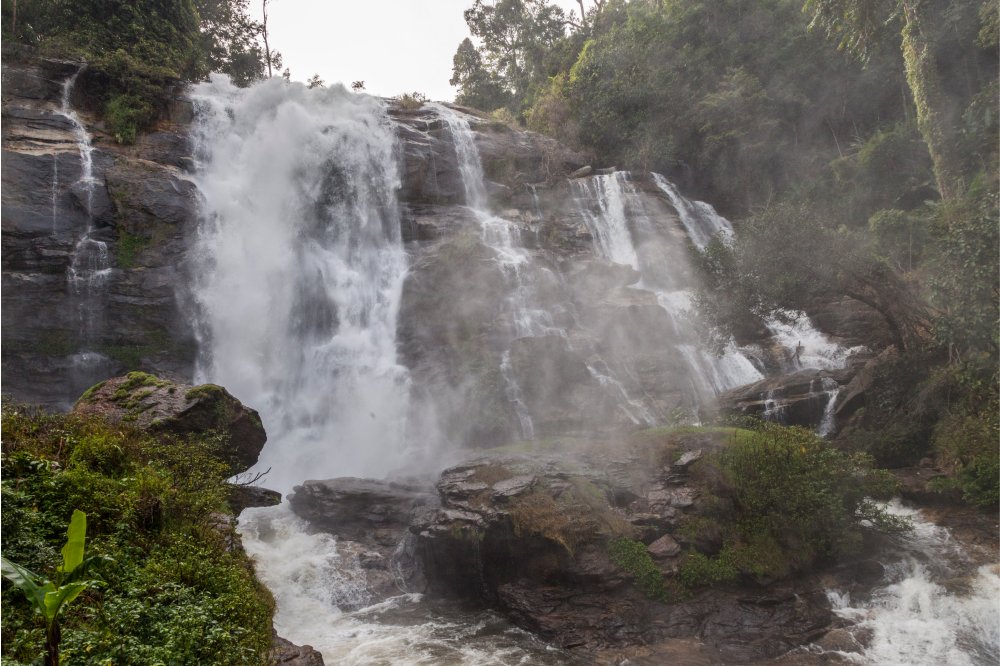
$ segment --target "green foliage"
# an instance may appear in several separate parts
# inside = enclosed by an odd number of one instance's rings
[[[266,663],[269,646],[272,601],[255,580],[246,554],[232,547],[234,534],[218,525],[217,512],[225,510],[227,465],[218,459],[216,440],[155,440],[141,432],[74,415],[51,415],[5,404],[3,412],[3,481],[2,544],[4,556],[43,573],[64,540],[64,516],[77,507],[87,513],[88,552],[114,558],[114,563],[101,569],[105,584],[96,598],[101,602],[67,610],[61,620],[63,656],[67,663],[200,663],[229,664]],[[41,637],[30,606],[7,589],[0,596],[3,611],[2,646],[4,660],[31,662],[36,656]]]
[[[618,538],[610,541],[608,545],[608,552],[613,563],[618,567],[632,576],[634,585],[649,598],[663,601],[665,597],[664,579],[662,573],[655,564],[643,543],[632,539],[624,538]]]
[[[99,582],[84,578],[95,562],[105,562],[108,558],[98,557],[84,558],[86,531],[86,513],[74,509],[67,531],[67,540],[61,551],[62,563],[56,567],[56,579],[52,581],[0,556],[0,572],[19,589],[46,623],[46,663],[55,666],[60,662],[59,652],[60,634],[58,619],[64,608],[90,587],[95,586]]]
[[[166,102],[166,87],[180,79],[196,80],[204,78],[210,70],[228,73],[238,85],[246,85],[264,76],[264,52],[257,42],[262,26],[248,18],[248,0],[107,0],[100,2],[77,3],[66,0],[35,0],[27,3],[3,3],[3,39],[34,45],[43,56],[84,61],[89,64],[88,90],[96,92],[97,100],[103,107],[110,131],[118,143],[133,144],[138,134],[153,122]]]
[[[532,86],[544,82],[553,72],[547,71],[548,57],[565,38],[565,15],[562,9],[543,0],[499,0],[495,2],[476,0],[463,14],[472,35],[480,41],[478,49],[467,37],[459,46],[453,59],[453,75],[450,83],[459,87],[458,102],[487,110],[492,110],[505,105],[518,116],[528,104],[528,96]]]
[[[936,240],[931,283],[934,303],[942,314],[936,321],[935,336],[944,345],[961,354],[980,352],[989,353],[995,358],[1000,348],[1000,266],[996,260],[1000,249],[1000,216],[995,178],[990,182],[977,182],[967,193],[953,201],[936,207],[934,233]]]
[[[710,558],[697,551],[691,552],[686,555],[678,571],[678,578],[685,587],[692,588],[710,586],[733,581],[737,579],[739,573],[733,561],[732,548],[726,547],[716,557]]]
[[[413,110],[421,108],[429,99],[423,93],[417,92],[413,92],[411,93],[405,93],[395,98],[398,104],[404,109]]]
[[[949,404],[935,426],[932,443],[940,465],[951,474],[937,483],[940,489],[954,488],[961,491],[965,500],[971,504],[985,508],[995,508],[1000,501],[1000,448],[996,445],[1000,438],[1000,390],[997,383],[997,368],[991,357],[982,355],[948,368],[946,379],[958,399]]]
[[[750,436],[740,436],[720,455],[720,465],[727,479],[733,485],[736,522],[745,537],[759,534],[771,537],[781,545],[795,551],[802,562],[855,553],[860,546],[862,520],[878,529],[893,530],[899,526],[873,502],[872,498],[888,497],[896,486],[888,473],[872,470],[870,457],[864,454],[848,454],[832,448],[823,440],[805,429],[766,425]]]
[[[128,94],[119,94],[112,97],[105,108],[105,117],[110,131],[118,143],[127,145],[134,144],[141,128],[148,126],[156,116],[155,110],[148,101],[136,95]],[[119,261],[124,257],[129,264],[124,267],[129,267],[137,248],[134,244],[119,249]],[[133,235],[132,239],[140,238]]]
[[[711,493],[704,496],[699,514],[688,516],[680,533],[684,539],[697,545],[703,536],[714,535],[709,541],[723,542],[721,549],[688,550],[678,572],[678,580],[687,589],[730,582],[747,575],[761,581],[780,579],[822,563],[858,553],[865,529],[894,532],[905,528],[905,524],[885,513],[872,499],[886,497],[895,489],[895,480],[886,472],[872,469],[870,456],[840,452],[809,431],[760,422],[756,430],[732,429],[728,447],[697,464],[694,475],[708,480]]]

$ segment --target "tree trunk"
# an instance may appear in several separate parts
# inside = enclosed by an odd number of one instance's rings
[[[271,52],[269,48],[267,29],[267,8],[268,0],[263,0],[262,5],[263,22],[262,23],[262,32],[265,48],[265,55],[268,72],[268,78],[272,78],[272,69]]]
[[[950,101],[942,89],[940,77],[928,37],[924,32],[920,7],[921,0],[903,0],[904,22],[902,33],[902,47],[907,81],[911,90],[916,107],[918,128],[931,156],[935,178],[943,201],[952,200],[960,194],[963,188],[961,161],[956,141],[954,121],[955,112],[950,108]]]
[[[846,295],[870,307],[880,315],[887,325],[894,344],[902,351],[910,351],[918,348],[930,341],[933,337],[933,319],[928,311],[926,303],[913,290],[912,286],[890,271],[884,270],[865,278],[859,278],[856,283],[845,290]]]

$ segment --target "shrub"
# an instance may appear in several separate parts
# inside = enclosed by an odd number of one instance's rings
[[[88,514],[88,551],[112,557],[115,562],[102,570],[106,585],[92,603],[69,609],[62,620],[62,651],[66,662],[83,664],[132,663],[265,664],[270,644],[273,601],[256,580],[245,552],[232,548],[232,534],[220,532],[215,514],[225,510],[227,465],[218,459],[218,442],[210,438],[159,440],[139,431],[73,415],[51,415],[17,406],[3,405],[2,548],[5,556],[44,575],[65,539],[65,518],[76,507]],[[39,656],[45,632],[28,605],[9,588],[0,593],[0,607],[4,620],[0,633],[4,663],[31,662]],[[136,373],[136,388],[150,380]]]
[[[832,448],[822,439],[806,429],[765,425],[760,431],[737,433],[732,445],[720,454],[719,464],[733,491],[734,518],[743,544],[760,543],[772,538],[796,562],[806,565],[816,560],[854,554],[860,549],[862,532],[866,526],[889,531],[899,530],[902,526],[875,503],[872,498],[889,497],[895,488],[895,481],[887,472],[872,469],[872,457],[862,453],[845,453]]]
[[[632,576],[634,580],[634,585],[648,597],[653,599],[664,600],[665,594],[663,575],[653,561],[645,545],[641,542],[627,538],[617,538],[609,542],[608,549],[611,560],[618,567]]]

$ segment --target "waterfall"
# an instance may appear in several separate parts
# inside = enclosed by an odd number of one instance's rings
[[[699,343],[699,335],[692,321],[690,280],[685,266],[674,260],[669,250],[675,241],[651,222],[639,199],[637,191],[624,172],[572,180],[570,184],[578,210],[593,238],[596,254],[609,261],[627,265],[640,272],[641,280],[633,287],[653,292],[659,304],[668,314],[672,323],[674,347],[687,365],[692,381],[693,399],[697,405],[723,391],[759,380],[763,377],[751,361],[730,342],[720,355],[711,354]],[[694,239],[692,227],[685,226]],[[695,208],[686,204],[686,210]]]
[[[109,371],[110,359],[91,349],[99,340],[104,324],[105,287],[111,272],[110,260],[107,243],[94,238],[93,202],[94,192],[97,183],[93,171],[93,148],[91,136],[72,107],[71,100],[76,80],[87,67],[84,63],[62,83],[60,106],[57,113],[71,123],[80,158],[81,174],[74,186],[82,189],[86,221],[84,232],[73,247],[66,275],[68,289],[77,324],[81,349],[70,357],[72,383],[82,386],[90,385],[96,377]],[[54,158],[52,187],[53,229],[58,218],[58,160]]]
[[[692,202],[681,195],[673,184],[660,174],[652,173],[652,177],[658,188],[666,194],[676,210],[691,240],[699,250],[704,251],[711,240],[717,236],[724,240],[732,237],[733,231],[731,224],[727,219],[719,215],[712,206],[704,202],[698,201]]]
[[[774,338],[788,353],[790,357],[788,363],[790,372],[805,369],[839,369],[844,367],[851,355],[865,349],[861,346],[847,348],[831,340],[815,328],[807,315],[803,312],[787,310],[782,312],[780,317],[770,317],[765,323]]]
[[[513,404],[518,418],[522,439],[531,440],[535,437],[533,421],[523,399],[520,387],[513,372],[510,359],[510,349],[503,351],[501,360],[500,371],[505,384],[505,394],[509,402]]]
[[[275,78],[241,90],[222,75],[194,87],[197,184],[203,197],[199,229],[191,246],[192,297],[200,350],[196,380],[217,382],[259,411],[269,436],[256,470],[272,469],[262,483],[286,492],[300,481],[350,475],[380,477],[392,472],[420,473],[423,438],[407,422],[411,379],[396,357],[396,321],[407,264],[402,244],[396,192],[400,185],[396,136],[381,100],[349,93],[341,86],[311,89]],[[276,597],[275,630],[293,642],[312,644],[331,664],[551,663],[547,649],[488,612],[474,614],[426,607],[418,594],[403,594],[371,605],[367,571],[359,562],[358,546],[312,529],[285,504],[244,511],[238,529],[259,576]]]
[[[996,565],[974,566],[966,553],[952,538],[948,530],[924,519],[919,511],[894,501],[886,506],[890,513],[911,519],[914,532],[904,540],[894,561],[886,562],[886,580],[870,593],[854,598],[846,591],[831,589],[827,593],[834,610],[848,624],[850,632],[860,637],[858,650],[840,654],[853,662],[882,666],[917,666],[995,664],[1000,662],[1000,576]]]
[[[475,145],[473,133],[466,117],[442,104],[433,104],[434,108],[449,130],[455,149],[465,194],[465,202],[479,223],[483,243],[492,250],[508,284],[510,313],[516,338],[550,335],[566,336],[565,330],[556,326],[550,312],[536,304],[533,292],[534,280],[531,257],[519,241],[520,230],[514,223],[491,214],[488,208],[485,180],[478,150]],[[510,362],[510,348],[503,352],[500,369],[505,385],[505,393],[513,408],[520,424],[521,436],[525,439],[534,439],[534,427],[529,408],[525,403]]]
[[[269,436],[257,469],[272,470],[265,483],[282,491],[305,479],[351,475],[378,476],[413,463],[405,434],[410,378],[396,358],[396,320],[407,263],[401,240],[396,192],[399,184],[394,130],[381,101],[335,88],[311,90],[276,79],[243,91],[231,85],[226,76],[195,86],[197,183],[204,198],[200,229],[193,243],[192,260],[200,353],[196,379],[218,383],[260,411]]]
[[[823,391],[827,396],[827,400],[821,420],[816,432],[820,437],[826,437],[833,434],[835,426],[834,413],[835,405],[841,389],[839,384],[831,378],[824,376],[821,380],[821,384]]]

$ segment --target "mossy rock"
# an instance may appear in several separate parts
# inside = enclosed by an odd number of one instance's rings
[[[221,454],[234,474],[241,472],[255,464],[266,439],[266,434],[258,413],[244,405],[220,386],[209,384],[194,386],[177,383],[142,372],[131,372],[124,376],[113,378],[91,387],[79,399],[73,409],[74,413],[99,416],[112,423],[127,423],[131,426],[157,433],[182,436],[186,435],[213,436],[220,440]]]

